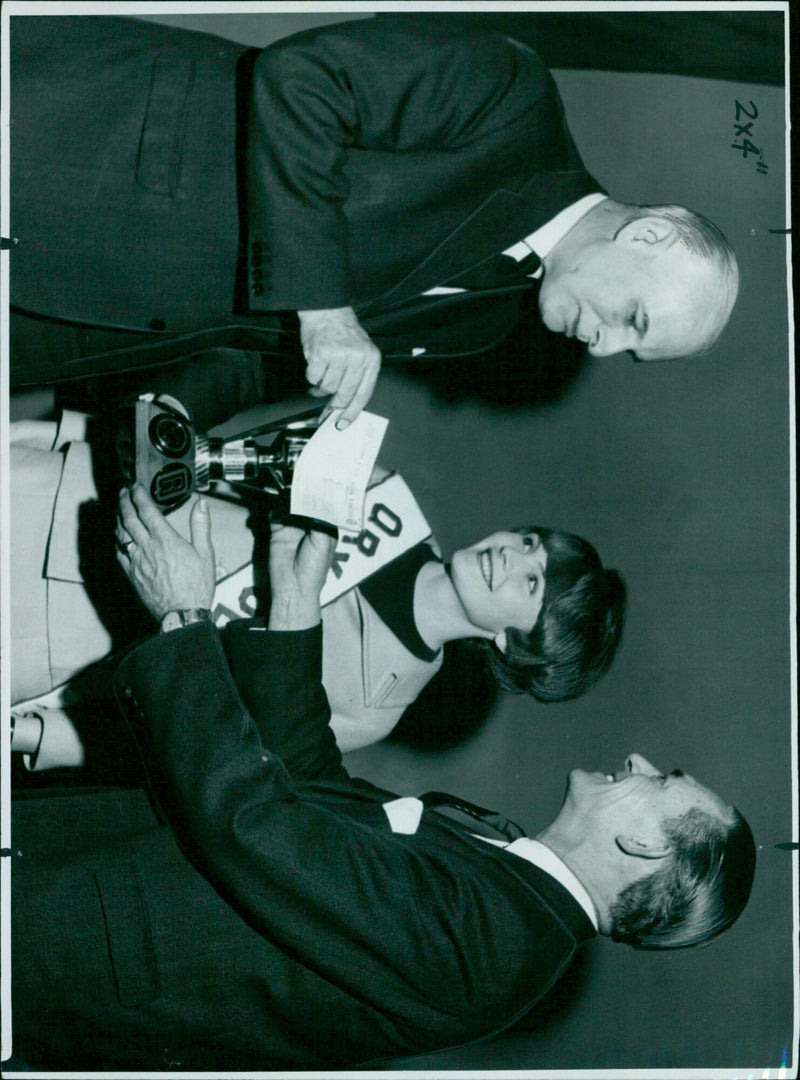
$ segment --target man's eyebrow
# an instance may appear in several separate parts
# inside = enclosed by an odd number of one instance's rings
[[[678,778],[685,776],[684,775],[683,771],[679,769],[675,769],[667,775]]]

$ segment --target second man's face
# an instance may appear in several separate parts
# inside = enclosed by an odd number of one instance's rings
[[[576,821],[582,822],[586,835],[595,834],[598,844],[612,844],[616,835],[639,834],[649,837],[660,834],[663,821],[679,817],[694,808],[727,821],[731,815],[730,808],[715,794],[679,769],[666,775],[639,754],[630,754],[623,770],[607,774],[576,769],[570,774],[565,806]]]

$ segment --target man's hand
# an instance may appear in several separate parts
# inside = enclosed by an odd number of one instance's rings
[[[169,611],[181,611],[196,608],[211,609],[215,588],[215,559],[210,536],[210,515],[207,500],[200,498],[193,508],[190,519],[191,543],[184,540],[168,522],[141,484],[136,484],[130,494],[126,488],[120,492],[118,523],[116,533],[118,561],[146,608],[159,622]]]
[[[380,370],[381,354],[362,327],[351,307],[298,312],[302,345],[307,364],[306,373],[308,381],[313,387],[311,393],[316,396],[334,395],[329,406],[344,409],[336,426],[341,430],[354,420],[370,399]]]
[[[305,630],[316,626],[321,619],[319,597],[333,558],[336,542],[335,538],[319,531],[308,531],[292,526],[272,523],[269,556],[269,571],[271,591],[271,606],[268,626],[270,630]]]

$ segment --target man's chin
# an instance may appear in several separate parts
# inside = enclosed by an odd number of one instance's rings
[[[567,781],[567,791],[582,787],[590,779],[590,774],[585,770],[577,768],[570,771]]]
[[[540,304],[540,313],[541,319],[545,327],[552,332],[559,334],[566,334],[568,326],[567,320],[561,312],[551,310],[547,304],[543,305]]]

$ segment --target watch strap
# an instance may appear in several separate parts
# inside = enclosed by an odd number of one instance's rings
[[[161,621],[160,631],[164,633],[199,622],[212,622],[211,610],[203,608],[193,608],[168,612]]]

